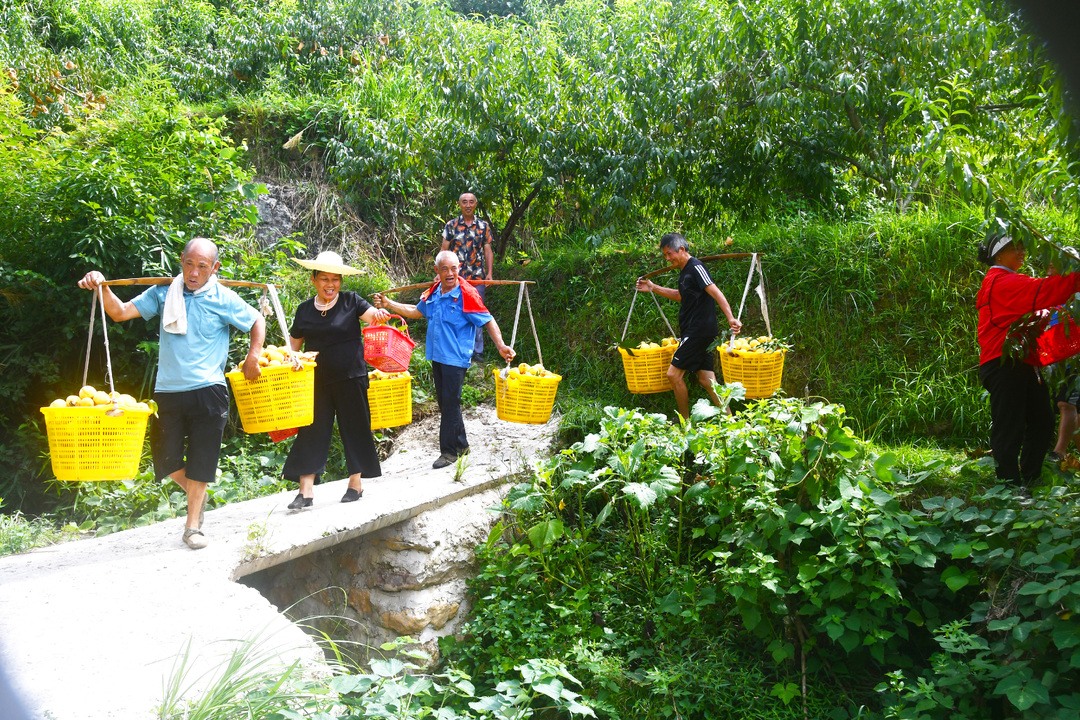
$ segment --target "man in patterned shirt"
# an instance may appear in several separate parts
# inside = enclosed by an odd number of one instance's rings
[[[492,280],[493,261],[492,244],[493,236],[490,223],[475,217],[477,199],[473,193],[466,192],[460,195],[458,203],[461,213],[458,217],[447,222],[444,227],[441,250],[454,252],[459,258],[461,269],[461,276],[470,281],[482,279]],[[481,360],[484,347],[483,330],[477,326],[472,358],[474,362]],[[473,285],[480,295],[482,302],[485,297],[486,285]]]
[[[718,333],[716,305],[721,308],[732,331],[737,334],[741,328],[741,322],[735,318],[726,298],[712,280],[702,262],[689,254],[687,240],[679,233],[669,233],[661,238],[660,248],[665,260],[680,271],[677,288],[671,289],[656,285],[646,278],[638,278],[636,287],[639,291],[652,292],[681,303],[679,315],[680,338],[678,347],[667,371],[667,377],[672,385],[679,412],[684,419],[689,419],[688,391],[684,378],[687,372],[696,373],[698,381],[706,390],[714,404],[720,408],[721,404],[713,386],[715,379],[713,357],[710,348]]]

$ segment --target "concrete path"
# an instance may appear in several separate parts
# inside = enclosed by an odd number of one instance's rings
[[[181,544],[182,519],[0,559],[0,663],[33,717],[55,720],[137,720],[154,717],[175,662],[190,644],[191,679],[216,668],[239,640],[261,637],[261,648],[271,649],[287,663],[299,659],[310,666],[321,666],[321,654],[315,644],[256,591],[234,581],[241,576],[362,535],[503,482],[507,475],[521,471],[549,449],[558,422],[541,427],[498,422],[493,408],[483,407],[465,417],[472,453],[462,482],[454,482],[454,467],[436,471],[430,466],[438,451],[436,418],[411,426],[397,439],[396,451],[383,465],[383,476],[366,481],[363,499],[351,504],[340,504],[346,480],[316,486],[314,508],[293,514],[285,508],[295,491],[230,505],[207,512],[204,529],[211,544],[196,552]],[[249,540],[249,531],[266,528],[262,542]]]

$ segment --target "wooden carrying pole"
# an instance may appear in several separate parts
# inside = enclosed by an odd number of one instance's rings
[[[291,347],[291,337],[288,332],[288,326],[277,292],[276,286],[272,284],[222,279],[218,279],[219,284],[229,287],[243,287],[263,289],[269,295],[274,314],[285,341],[286,347]],[[154,286],[170,285],[175,278],[171,277],[147,277],[143,278],[131,278],[108,280],[104,281],[101,285],[116,286],[139,286],[143,285]]]
[[[526,284],[528,285],[535,284],[535,281],[501,280],[466,280],[471,285],[483,285],[487,286],[494,285],[519,285]],[[432,281],[423,283],[412,284],[382,291],[378,294],[386,294],[399,292],[416,289],[426,289],[437,281],[433,280]]]
[[[111,286],[155,285],[170,285],[174,279],[173,277],[162,277],[152,278],[148,277],[146,278],[131,278],[107,280],[101,284]],[[244,281],[218,279],[219,284],[229,287],[251,287],[255,288],[268,289],[269,284]]]
[[[702,257],[698,258],[702,262],[714,260],[729,259],[734,259],[748,257],[752,257],[755,253],[729,253],[727,254],[722,254]],[[657,270],[653,271],[641,276],[643,278],[649,278],[673,270],[677,269],[673,264]],[[764,257],[764,254],[758,253],[759,258]]]

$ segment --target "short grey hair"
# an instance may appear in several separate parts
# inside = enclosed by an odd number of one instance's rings
[[[434,266],[439,268],[440,260],[445,259],[448,257],[457,260],[460,265],[460,260],[455,252],[448,250],[441,250],[435,257],[434,262]]]
[[[682,234],[678,233],[668,233],[661,238],[660,245],[661,249],[667,248],[675,252],[689,248],[689,244]]]
[[[219,260],[219,253],[217,245],[210,239],[203,237],[193,237],[185,244],[182,255],[187,255],[197,244],[208,243],[212,251],[213,262],[217,263]]]

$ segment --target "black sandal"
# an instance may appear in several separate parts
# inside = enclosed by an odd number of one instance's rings
[[[298,510],[310,507],[313,505],[313,498],[305,498],[303,495],[298,493],[296,497],[287,507],[291,510]]]

